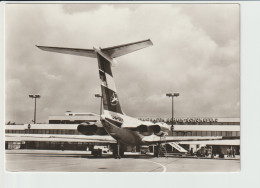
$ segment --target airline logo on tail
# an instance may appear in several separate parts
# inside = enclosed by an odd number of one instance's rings
[[[111,105],[115,106],[116,104],[117,106],[118,101],[119,101],[116,93],[113,93],[112,97],[111,95],[111,100],[110,101]]]

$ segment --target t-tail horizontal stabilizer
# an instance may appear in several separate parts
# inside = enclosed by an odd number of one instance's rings
[[[130,43],[122,45],[107,48],[103,48],[100,50],[104,52],[112,58],[120,57],[120,56],[136,51],[153,45],[153,44],[150,39],[141,41],[138,42]]]
[[[39,48],[44,51],[46,51],[60,53],[73,55],[82,56],[94,58],[96,58],[96,54],[94,50],[92,49],[86,49],[70,48],[56,47],[40,46],[39,46],[35,45]]]
[[[150,46],[153,45],[153,44],[150,39],[146,40],[136,42],[121,45],[105,48],[100,48],[101,53],[102,52],[111,58],[111,59],[139,50]],[[43,46],[39,46],[35,45],[42,50],[52,52],[67,54],[82,56],[88,57],[95,58],[97,57],[96,52],[96,50],[92,49],[85,49],[73,48],[55,47]]]

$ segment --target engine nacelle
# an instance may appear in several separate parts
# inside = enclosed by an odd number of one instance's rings
[[[85,135],[106,135],[107,133],[104,128],[99,126],[95,124],[91,124],[87,123],[83,122],[85,123],[81,123],[80,126],[79,124],[77,128],[78,132],[79,132]]]
[[[137,129],[141,134],[145,136],[149,136],[153,134],[158,134],[161,130],[160,126],[158,125],[153,125],[149,126],[145,125],[141,125],[137,127]]]
[[[161,131],[161,127],[158,125],[153,125],[149,127],[153,132],[153,133],[157,134]]]
[[[142,133],[144,132],[148,132],[148,127],[145,125],[141,125],[137,127],[138,131]]]

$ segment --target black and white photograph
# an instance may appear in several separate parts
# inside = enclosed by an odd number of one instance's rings
[[[4,41],[5,53],[5,129],[5,171],[10,172],[143,172],[151,173],[170,172],[241,172],[241,166],[241,136],[240,115],[241,111],[240,62],[240,20],[241,6],[237,3],[222,4],[218,3],[184,3],[155,3],[43,3],[5,4]]]

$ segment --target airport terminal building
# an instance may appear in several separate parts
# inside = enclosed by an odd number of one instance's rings
[[[97,145],[104,145],[109,146],[110,142],[93,142],[84,139],[84,135],[77,131],[78,124],[85,122],[97,122],[100,118],[99,114],[91,113],[73,113],[68,111],[64,116],[49,116],[49,124],[33,124],[11,125],[5,125],[5,132],[7,135],[5,141],[5,149],[39,149],[58,150],[62,149],[69,150],[85,150]],[[175,136],[208,136],[222,136],[224,140],[200,141],[179,141],[176,146],[172,145],[167,145],[167,150],[174,152],[182,152],[178,145],[182,148],[187,151],[193,150],[194,152],[203,146],[210,146],[220,153],[225,153],[228,147],[232,147],[236,149],[236,154],[240,154],[240,118],[174,118],[174,129],[172,133],[171,131],[167,134]],[[43,134],[42,138],[32,139],[29,141],[17,140],[17,138],[10,136],[13,134],[29,134],[38,136]],[[64,139],[47,137],[52,134],[59,135],[68,135],[68,138],[78,134],[79,139],[73,140],[69,139],[65,143]],[[171,125],[170,119],[152,118],[139,118],[139,119],[152,121],[156,122],[161,121]],[[137,148],[137,151],[141,148]]]

